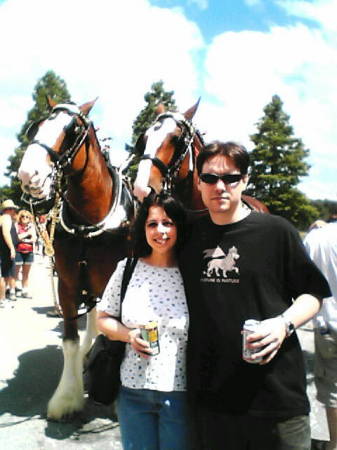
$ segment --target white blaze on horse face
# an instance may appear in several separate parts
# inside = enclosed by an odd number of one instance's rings
[[[147,141],[143,156],[149,156],[150,158],[154,158],[158,149],[160,148],[163,142],[169,133],[173,133],[176,128],[176,121],[171,117],[167,117],[162,121],[158,121],[146,131]],[[138,167],[137,176],[134,185],[134,194],[141,202],[149,194],[151,190],[149,187],[150,175],[152,164],[151,159],[141,161]]]
[[[52,163],[46,150],[37,143],[32,143],[27,147],[18,172],[24,191],[36,198],[43,198],[47,197],[50,191],[51,184],[50,175],[52,171]],[[52,148],[65,127],[71,122],[72,118],[68,113],[59,112],[55,118],[51,118],[47,120],[40,126],[34,139],[35,140]]]

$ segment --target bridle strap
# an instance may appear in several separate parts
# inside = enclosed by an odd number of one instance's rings
[[[141,158],[141,160],[147,160],[147,159],[151,160],[152,164],[157,167],[160,171],[163,177],[166,177],[168,172],[169,172],[169,167],[165,164],[158,158],[157,157],[151,158],[151,156],[149,155],[143,155]]]
[[[173,179],[176,175],[180,168],[181,164],[190,150],[193,141],[195,136],[196,132],[191,122],[185,119],[185,117],[178,113],[167,112],[158,116],[156,120],[157,121],[162,118],[165,118],[169,117],[175,120],[177,124],[182,130],[184,133],[184,128],[189,136],[187,140],[185,136],[184,149],[181,155],[177,158],[171,166],[163,163],[160,159],[156,157],[152,157],[148,154],[143,155],[140,160],[145,160],[149,159],[152,161],[153,165],[157,167],[160,171],[165,180],[165,185],[171,185]]]
[[[56,166],[57,170],[62,170],[65,172],[70,172],[72,162],[75,157],[85,141],[88,135],[91,123],[83,113],[79,109],[76,105],[72,105],[60,104],[53,108],[52,112],[61,111],[65,111],[71,116],[77,116],[80,120],[82,124],[82,132],[78,134],[72,146],[60,154],[47,145],[42,142],[38,140],[33,140],[31,144],[36,144],[46,150],[55,166]]]
[[[38,145],[44,149],[45,150],[46,150],[50,157],[53,163],[57,164],[60,160],[61,159],[59,154],[52,149],[52,148],[45,144],[37,140],[34,140],[30,143]]]

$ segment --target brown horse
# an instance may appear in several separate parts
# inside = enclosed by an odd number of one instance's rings
[[[36,124],[29,132],[29,136],[32,140],[25,153],[19,170],[19,174],[24,192],[28,195],[28,200],[34,213],[43,213],[50,210],[49,216],[59,221],[56,226],[54,246],[55,254],[55,265],[59,280],[59,297],[64,319],[64,330],[63,343],[64,365],[63,372],[58,386],[48,405],[48,418],[59,419],[81,409],[84,404],[84,395],[82,373],[83,359],[90,347],[96,333],[95,320],[95,299],[101,296],[106,284],[118,261],[127,254],[127,224],[133,213],[133,202],[130,194],[123,184],[119,171],[108,164],[107,158],[101,150],[93,124],[87,117],[94,103],[90,102],[79,107],[69,104],[51,104],[52,112],[48,118]],[[84,302],[88,310],[87,328],[83,344],[80,348],[77,322],[78,306]],[[52,221],[51,227],[56,224]]]
[[[191,123],[199,104],[199,101],[183,114],[172,112],[166,112],[163,105],[159,105],[156,111],[158,115],[154,123],[144,134],[139,137],[135,147],[135,153],[141,158],[134,186],[134,195],[141,201],[150,192],[151,188],[158,193],[164,190],[171,192],[174,196],[181,200],[186,207],[194,214],[206,212],[200,193],[197,187],[198,176],[196,166],[196,159],[204,144],[202,136],[198,130]],[[243,195],[242,200],[249,208],[261,212],[269,212],[267,206],[253,197]]]

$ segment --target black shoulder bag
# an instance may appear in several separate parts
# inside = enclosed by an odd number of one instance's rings
[[[98,334],[85,362],[84,374],[83,372],[85,390],[88,394],[89,398],[98,403],[109,405],[115,400],[119,391],[120,383],[120,368],[125,352],[125,342],[118,341],[108,339],[104,334]],[[137,258],[128,258],[127,260],[122,279],[120,300],[121,302],[121,310],[127,287],[137,262]]]

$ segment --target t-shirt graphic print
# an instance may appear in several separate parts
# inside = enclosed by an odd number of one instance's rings
[[[212,249],[205,249],[203,252],[203,259],[204,267],[202,271],[203,279],[202,277],[201,282],[220,282],[239,283],[239,269],[238,265],[240,256],[236,247],[233,245],[225,252],[218,246]]]

